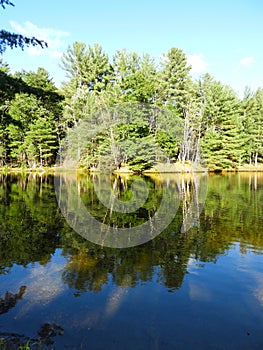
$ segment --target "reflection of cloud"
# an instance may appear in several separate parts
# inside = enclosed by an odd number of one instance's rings
[[[195,259],[193,258],[189,258],[187,266],[187,271],[192,274],[198,275],[200,271],[200,268],[204,268],[205,266],[204,264],[199,262]]]
[[[119,287],[118,287],[115,292],[110,295],[107,301],[106,307],[105,310],[105,317],[112,317],[117,311],[120,307],[122,303],[125,296],[126,294],[127,296],[127,288]]]
[[[32,269],[30,274],[26,281],[27,289],[24,298],[27,302],[21,310],[18,316],[21,316],[28,312],[29,310],[37,305],[46,305],[50,303],[55,299],[62,293],[65,288],[61,278],[61,265],[52,263],[47,266],[38,266]]]
[[[63,49],[62,51],[64,45],[63,38],[69,36],[69,33],[57,30],[50,28],[39,28],[34,24],[28,21],[21,25],[11,20],[10,22],[11,27],[22,35],[30,37],[34,36],[40,40],[44,40],[48,44],[48,48],[44,50],[37,46],[34,47],[32,46],[29,47],[28,52],[29,55],[42,55],[46,53],[53,58],[61,57]]]
[[[195,283],[191,282],[190,284],[189,282],[189,296],[191,300],[206,301],[210,301],[211,299],[211,295],[207,287],[206,286],[199,283]]]
[[[256,273],[255,272],[254,277],[257,283],[258,287],[254,289],[254,294],[256,298],[262,307],[263,307],[263,274],[261,273]]]
[[[192,73],[198,73],[205,72],[207,68],[207,64],[202,53],[197,53],[199,54],[187,55],[187,63],[192,67],[191,69]]]
[[[88,300],[81,310],[78,310],[78,312],[70,315],[72,316],[64,321],[73,329],[82,329],[89,330],[96,327],[102,327],[103,322],[109,322],[110,318],[114,316],[121,306],[128,295],[128,287],[131,282],[131,277],[127,275],[123,279],[121,285],[113,289],[106,298],[105,302],[98,305],[94,305],[90,304]]]
[[[124,300],[125,296],[127,296],[128,291],[127,289],[128,287],[131,283],[131,276],[127,274],[123,277],[121,285],[112,293],[110,295],[108,298],[105,309],[105,316],[106,318],[111,317],[115,314],[120,307]]]
[[[250,57],[245,57],[240,60],[240,64],[243,65],[249,65],[253,63],[255,61],[255,57],[249,56]]]

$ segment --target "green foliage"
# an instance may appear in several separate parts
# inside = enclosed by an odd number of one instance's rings
[[[169,157],[171,160],[175,161],[177,158],[179,150],[178,140],[168,134],[162,130],[158,130],[157,132],[156,139],[157,143],[164,151]]]
[[[1,122],[0,133],[0,162],[2,166],[7,164],[17,166],[26,166],[35,167],[41,165],[49,165],[54,163],[59,141],[60,131],[60,123],[62,107],[61,102],[62,98],[58,93],[47,71],[40,67],[37,72],[26,72],[24,71],[13,76],[8,73],[8,70],[5,65],[0,74],[2,74],[4,79],[0,82],[0,118]]]
[[[254,93],[247,91],[242,102],[229,87],[213,79],[209,74],[205,74],[198,82],[192,82],[190,75],[190,67],[183,51],[174,47],[165,53],[158,65],[149,55],[140,56],[136,53],[123,50],[116,51],[111,61],[100,45],[87,45],[81,42],[74,42],[63,55],[61,65],[67,74],[68,80],[64,82],[60,94],[57,90],[47,71],[41,67],[35,72],[24,71],[11,74],[8,65],[1,60],[0,68],[0,165],[29,166],[50,165],[54,163],[57,150],[62,147],[64,137],[74,128],[78,128],[84,120],[86,124],[87,138],[86,146],[81,149],[77,146],[72,147],[72,152],[78,155],[79,165],[87,168],[109,166],[111,170],[124,164],[137,171],[143,170],[161,161],[169,163],[178,161],[204,165],[202,154],[209,170],[236,169],[242,164],[249,163],[256,166],[263,161],[263,90],[259,89]],[[161,125],[154,125],[154,112],[151,121],[146,119],[147,111],[138,107],[138,111],[127,108],[128,104],[149,105],[153,110],[157,106],[170,112],[169,117],[159,121]],[[94,123],[94,114],[120,106],[115,125],[111,129],[101,130],[107,125],[107,117],[99,116],[99,123]],[[6,0],[1,3],[2,7],[12,4]],[[79,135],[75,133],[74,139],[78,139]]]
[[[151,108],[147,105],[143,105],[134,103],[123,103],[118,106],[97,111],[83,119],[79,119],[75,124],[77,126],[70,131],[66,140],[65,155],[66,161],[79,161],[80,166],[88,168],[95,168],[98,170],[115,169],[125,164],[135,171],[141,171],[150,167],[159,162],[165,162],[174,157],[175,158],[179,148],[179,134],[181,125],[177,118],[168,109]],[[78,109],[75,115],[79,115],[77,112],[82,110]],[[171,115],[172,120],[168,119]]]
[[[155,67],[154,62],[149,55],[145,55],[141,58],[135,52],[127,53],[125,49],[121,51],[117,51],[113,58],[114,80],[116,85],[118,84],[120,91],[120,97],[121,101],[129,102],[133,101],[134,102],[151,103],[154,101],[156,90],[156,71]]]
[[[57,150],[57,138],[54,132],[54,127],[51,121],[44,118],[39,119],[29,126],[29,130],[26,132],[24,142],[24,147],[28,162],[31,167],[36,165],[34,163],[36,159],[39,160],[40,166],[48,165],[48,160],[54,156],[54,150]],[[52,159],[52,163],[55,161]]]
[[[20,345],[19,348],[21,350],[30,350],[29,341],[24,345]]]
[[[138,139],[133,140],[132,137],[126,140],[123,149],[127,163],[129,164],[130,169],[136,172],[140,172],[153,166],[156,162],[156,157],[158,146],[153,135],[149,135],[140,138],[138,143]]]
[[[80,87],[86,87],[90,91],[100,92],[105,89],[110,79],[112,69],[109,63],[108,57],[103,51],[101,45],[95,44],[93,47],[89,45],[87,49],[85,44],[81,42],[75,42],[72,47],[68,47],[67,52],[63,54],[61,67],[66,71],[72,83],[75,88]]]
[[[241,104],[233,91],[228,87],[223,85],[219,82],[213,80],[209,75],[205,75],[202,82],[200,83],[200,87],[203,93],[202,97],[203,101],[203,118],[206,126],[202,140],[203,151],[210,170],[229,169],[237,168],[240,164],[241,165],[244,158],[244,146],[246,142],[246,136],[242,121]]]
[[[0,215],[6,219],[1,221],[0,226],[0,246],[1,250],[0,267],[8,260],[7,268],[15,262],[24,266],[33,261],[48,261],[53,253],[58,241],[57,231],[62,222],[60,216],[57,211],[57,203],[53,189],[53,179],[46,176],[38,177],[30,175],[16,176],[11,174],[7,175],[0,174]]]
[[[190,77],[189,74],[191,67],[188,66],[186,56],[182,50],[173,47],[169,50],[167,54],[163,56],[161,63],[162,68],[158,75],[158,99],[161,104],[169,104],[175,107],[183,114],[183,109],[186,103],[189,92]]]
[[[240,165],[249,160],[255,164],[262,158],[261,127],[262,105],[259,91],[254,99],[254,112],[250,110],[251,100],[247,105],[241,101],[231,89],[214,80],[209,74],[205,74],[197,83],[193,82],[189,74],[191,68],[187,63],[186,55],[179,48],[171,48],[163,57],[159,66],[147,55],[140,57],[137,53],[124,50],[117,51],[111,62],[100,46],[88,47],[83,43],[78,43],[73,44],[63,56],[62,63],[70,78],[63,88],[66,98],[64,109],[63,120],[66,129],[78,126],[80,122],[101,108],[128,103],[146,103],[163,107],[171,111],[171,116],[166,126],[146,131],[140,126],[144,123],[142,114],[135,115],[133,119],[129,118],[121,124],[115,132],[113,141],[111,133],[106,133],[89,142],[81,157],[82,164],[94,164],[98,165],[101,154],[106,152],[108,156],[104,158],[104,163],[112,163],[113,168],[122,163],[128,164],[131,169],[142,170],[153,164],[153,159],[158,162],[158,146],[167,154],[166,162],[179,162],[203,163],[202,154],[210,170],[235,169]],[[178,123],[178,116],[182,121],[182,132],[178,134],[173,122]],[[140,140],[140,146],[132,141],[136,137]],[[244,109],[246,114],[250,116],[248,121],[244,116]],[[112,150],[111,157],[107,148]],[[120,152],[120,141],[123,148]],[[153,158],[153,149],[156,153]],[[148,147],[144,146],[149,142]]]
[[[244,127],[247,137],[247,142],[245,147],[246,157],[246,161],[257,166],[259,160],[263,160],[263,89],[259,89],[254,93],[249,92],[251,91],[246,91],[245,96],[243,102],[243,123]]]

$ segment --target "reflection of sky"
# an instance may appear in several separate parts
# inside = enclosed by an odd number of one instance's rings
[[[187,268],[188,274],[186,280],[189,290],[189,297],[191,301],[208,302],[213,303],[215,298],[225,298],[226,303],[233,298],[233,303],[240,303],[244,306],[246,303],[252,305],[255,301],[263,308],[263,266],[259,262],[259,255],[262,256],[263,252],[255,254],[255,249],[248,245],[244,248],[239,242],[232,245],[230,249],[223,255],[218,255],[216,263],[209,263],[200,261],[193,258],[189,259]]]
[[[258,273],[256,272],[255,271],[254,276],[257,286],[254,291],[255,298],[256,298],[262,307],[263,307],[263,273]]]
[[[105,318],[109,318],[113,317],[115,313],[119,310],[123,302],[124,302],[128,295],[128,287],[124,287],[118,286],[108,297],[105,308]],[[131,282],[131,278],[128,274],[125,277],[129,285],[129,282]]]
[[[199,301],[212,301],[212,294],[204,283],[195,283],[189,282],[189,296],[192,301],[198,300]]]
[[[17,315],[17,317],[22,317],[32,309],[37,306],[41,306],[44,307],[56,299],[64,291],[66,287],[61,279],[61,275],[65,262],[64,258],[60,255],[61,251],[57,250],[56,254],[52,258],[51,262],[45,265],[41,265],[38,263],[33,263],[24,268],[23,267],[14,265],[9,275],[1,276],[0,281],[0,294],[3,295],[7,291],[14,293],[18,293],[20,286],[26,286],[26,291],[22,298],[24,302]]]
[[[51,262],[47,266],[43,266],[39,265],[34,267],[30,272],[25,282],[21,281],[21,283],[27,286],[26,295],[25,293],[24,299],[26,302],[22,309],[20,311],[18,317],[23,315],[28,312],[37,305],[45,306],[55,300],[64,290],[65,286],[61,278],[62,267],[59,263]]]
[[[41,324],[47,322],[59,324],[65,331],[62,337],[57,337],[56,342],[63,348],[80,348],[83,341],[84,348],[121,348],[117,345],[128,345],[120,347],[127,349],[137,349],[139,344],[146,348],[174,349],[179,344],[178,348],[189,349],[198,349],[213,348],[219,338],[222,348],[235,349],[244,341],[244,348],[254,349],[262,337],[263,316],[263,267],[260,263],[263,257],[248,249],[245,254],[241,252],[238,242],[222,255],[217,256],[216,263],[197,260],[192,256],[189,260],[187,268],[188,271],[180,288],[169,293],[162,277],[160,267],[154,267],[153,278],[138,284],[134,287],[129,287],[133,276],[127,273],[119,284],[115,284],[112,275],[108,275],[108,281],[98,293],[90,291],[74,296],[75,289],[69,289],[61,277],[67,262],[59,249],[47,265],[31,264],[24,268],[15,266],[9,275],[0,276],[0,283],[5,280],[7,285],[0,284],[1,296],[7,290],[16,294],[22,285],[28,286],[24,296],[8,313],[1,315],[1,324],[5,324],[6,331],[14,331],[24,334],[36,334]],[[250,332],[252,336],[248,337],[246,332]]]

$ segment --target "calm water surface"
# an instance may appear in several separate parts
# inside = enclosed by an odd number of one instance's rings
[[[119,249],[101,247],[84,239],[70,228],[59,209],[54,190],[54,178],[50,176],[0,174],[0,343],[13,350],[19,344],[29,342],[31,349],[183,349],[263,349],[263,173],[245,173],[209,176],[208,191],[204,208],[193,228],[184,233],[180,230],[195,189],[189,177],[167,175],[166,184],[171,190],[180,183],[184,194],[174,220],[164,232],[148,243],[133,248]],[[161,190],[158,179],[145,178],[149,191],[149,198],[144,206],[131,214],[110,214],[97,198],[93,187],[94,179],[84,175],[79,178],[79,191],[88,210],[99,219],[120,227],[139,224],[155,211],[160,202]],[[124,201],[130,198],[129,190],[132,179],[104,179],[100,179],[101,186],[108,180]]]

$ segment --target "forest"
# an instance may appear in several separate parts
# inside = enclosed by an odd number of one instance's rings
[[[122,150],[107,158],[106,162],[111,162],[114,168],[126,165],[132,170],[139,172],[152,167],[159,161],[157,149],[162,148],[168,156],[165,161],[169,163],[195,164],[200,162],[201,154],[209,171],[228,170],[237,170],[244,166],[259,167],[263,159],[263,90],[260,86],[255,92],[246,87],[242,100],[231,87],[222,84],[207,73],[194,81],[191,75],[191,68],[187,63],[186,55],[181,49],[173,47],[157,62],[148,54],[141,55],[124,49],[117,51],[111,58],[98,43],[92,46],[81,42],[74,42],[62,56],[60,68],[64,70],[67,78],[58,89],[47,71],[40,67],[36,72],[24,71],[12,73],[8,63],[0,60],[0,168],[28,168],[33,169],[54,166],[57,155],[63,146],[65,137],[91,115],[96,115],[99,111],[120,106],[138,105],[166,111],[171,125],[175,122],[182,125],[182,135],[176,139],[145,119],[143,108],[139,108],[138,113],[116,124],[113,137],[111,137],[112,130],[101,131],[93,134],[79,156],[79,166],[87,169],[91,169],[101,164],[102,149],[112,149],[125,140],[125,145]]]

